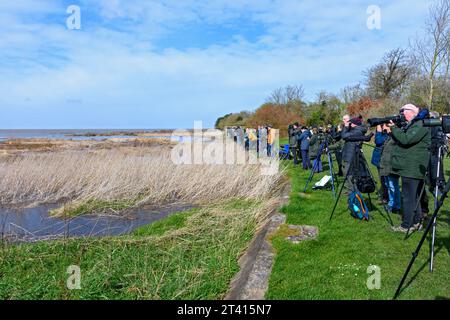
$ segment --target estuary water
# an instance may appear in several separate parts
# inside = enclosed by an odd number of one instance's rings
[[[101,140],[115,138],[138,138],[131,133],[137,132],[145,132],[152,133],[160,131],[158,130],[134,129],[54,129],[50,130],[46,129],[20,129],[10,130],[0,129],[0,141],[4,141],[10,139],[51,139],[74,140]],[[92,134],[108,134],[111,133],[118,133],[117,135],[99,136],[92,136]],[[147,138],[166,138],[168,136],[148,136]],[[146,138],[145,136],[139,136],[139,138]],[[130,135],[126,135],[127,131]]]
[[[53,217],[49,215],[50,210],[57,208],[59,205],[43,205],[35,207],[19,210],[0,208],[0,238],[5,238],[13,242],[33,242],[43,240],[51,240],[66,237],[93,237],[116,236],[126,234],[131,232],[140,226],[147,225],[164,218],[176,212],[184,211],[195,207],[190,205],[172,205],[161,207],[146,207],[138,209],[124,215],[83,215],[68,219],[57,217]]]

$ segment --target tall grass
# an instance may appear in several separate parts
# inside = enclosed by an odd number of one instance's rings
[[[119,148],[108,150],[69,150],[45,153],[30,153],[0,161],[0,205],[12,205],[62,202],[76,204],[86,203],[93,200],[105,202],[129,201],[135,205],[150,204],[161,204],[171,202],[188,202],[194,204],[200,204],[232,198],[251,199],[261,199],[269,195],[279,183],[281,174],[269,176],[261,174],[260,165],[175,165],[170,158],[170,151],[167,147],[159,149],[143,147],[135,148]]]

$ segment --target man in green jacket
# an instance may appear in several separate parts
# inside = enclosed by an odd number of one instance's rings
[[[411,104],[406,104],[400,111],[405,117],[408,123],[405,129],[396,128],[391,121],[392,138],[397,142],[392,151],[391,159],[392,163],[392,173],[402,177],[402,198],[403,218],[401,226],[392,228],[394,231],[406,233],[410,230],[418,230],[422,227],[420,223],[422,210],[419,199],[420,194],[427,170],[430,156],[431,137],[429,129],[424,127],[422,121],[418,121],[416,117],[419,113],[420,109]]]

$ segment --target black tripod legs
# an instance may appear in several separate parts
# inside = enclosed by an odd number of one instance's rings
[[[345,183],[347,180],[350,172],[351,166],[350,164],[349,171],[348,169],[344,180],[340,189],[340,191],[336,200],[331,214],[330,217],[329,221],[331,221],[335,212],[337,206],[341,196],[343,190],[345,186]]]
[[[333,166],[332,157],[330,153],[328,151],[328,161],[330,172],[332,184],[332,189],[333,195],[336,199],[336,192],[335,181],[336,181],[334,173]]]
[[[313,178],[315,172],[318,166],[318,161],[314,161],[314,164],[312,170],[311,168],[311,172],[304,189],[304,192],[306,192],[309,185]]]
[[[442,194],[441,198],[436,207],[430,220],[418,245],[416,249],[413,253],[413,257],[409,263],[401,281],[394,296],[394,299],[397,299],[399,296],[404,283],[419,253],[422,246],[426,239],[428,234],[433,226],[434,222],[437,218],[438,213],[444,202],[447,197],[447,195],[450,190],[450,178],[447,182],[444,193]]]
[[[397,299],[399,296],[404,283],[419,253],[422,246],[425,241],[428,234],[432,226],[434,218],[438,217],[437,216],[437,213],[439,209],[434,211],[436,212],[433,215],[433,219],[429,222],[421,239],[416,249],[412,254],[412,258],[409,263],[401,281],[398,287],[393,299]]]

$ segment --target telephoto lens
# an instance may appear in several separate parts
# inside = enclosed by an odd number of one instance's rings
[[[450,133],[450,116],[446,115],[448,116],[443,116],[442,118],[438,118],[424,119],[423,121],[423,125],[426,127],[437,127],[442,126],[443,132],[446,134]]]
[[[381,118],[374,118],[368,119],[368,123],[370,127],[376,127],[376,126],[390,123],[391,121],[395,123],[396,125],[400,127],[406,120],[404,116],[404,115],[401,114],[399,115],[389,117]]]

